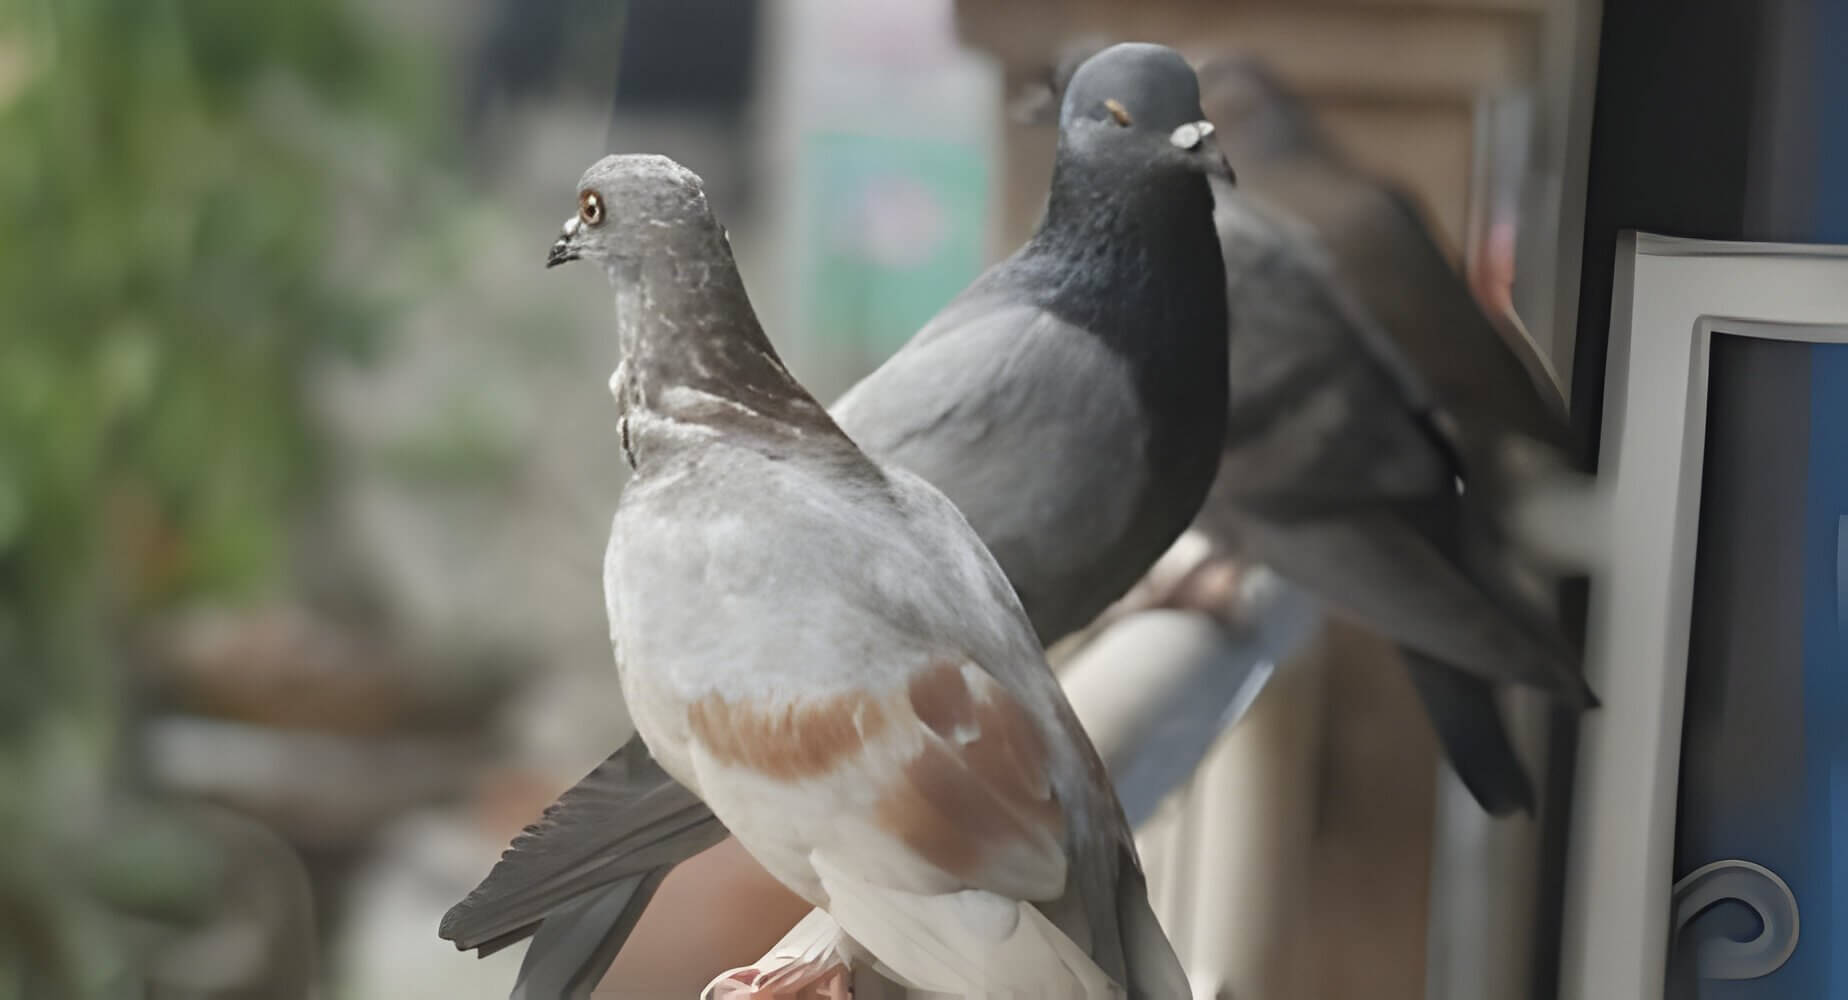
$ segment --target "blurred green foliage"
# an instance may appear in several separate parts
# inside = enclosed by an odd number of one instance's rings
[[[0,0],[0,997],[81,995],[121,962],[87,898],[131,896],[137,909],[184,909],[201,879],[147,877],[162,851],[134,847],[135,830],[107,830],[119,770],[123,640],[145,613],[199,596],[244,593],[270,580],[289,537],[292,511],[312,484],[317,452],[304,401],[304,376],[316,357],[365,350],[379,326],[378,303],[338,270],[354,210],[346,172],[395,175],[390,159],[435,142],[429,72],[412,46],[391,43],[357,7],[338,0]],[[347,162],[355,145],[375,151],[364,164]],[[95,893],[73,894],[69,879],[84,880]],[[112,862],[87,849],[110,841]]]

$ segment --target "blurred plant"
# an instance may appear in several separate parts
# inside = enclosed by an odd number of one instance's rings
[[[341,229],[355,171],[406,177],[416,172],[336,160],[358,145],[393,158],[434,139],[427,74],[414,45],[395,45],[344,0],[260,4],[234,0],[0,0],[0,432],[0,997],[86,995],[131,961],[125,943],[108,931],[112,912],[185,913],[211,886],[159,820],[121,824],[122,651],[127,633],[149,612],[193,597],[249,592],[271,579],[318,456],[304,401],[304,376],[316,357],[365,350],[379,325],[378,302],[328,265],[348,243]],[[357,134],[387,137],[371,144],[327,140]]]

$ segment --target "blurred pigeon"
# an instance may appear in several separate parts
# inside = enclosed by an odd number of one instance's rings
[[[1127,44],[1100,53],[1073,80],[1064,97],[1060,148],[1045,220],[1029,244],[977,280],[894,357],[839,402],[834,417],[859,446],[926,479],[955,502],[1006,572],[1040,638],[1048,643],[1082,625],[1130,587],[1192,520],[1213,478],[1224,423],[1226,354],[1224,278],[1207,175],[1231,176],[1200,110],[1196,79],[1179,54],[1159,46]],[[485,954],[535,933],[514,996],[585,995],[607,967],[665,870],[721,838],[725,831],[646,754],[632,747],[618,753],[572,790],[514,845],[479,888],[444,917],[442,937]]]
[[[1148,904],[1131,833],[1102,766],[1071,711],[1006,576],[950,500],[918,476],[865,455],[783,367],[758,323],[697,176],[662,156],[610,156],[591,167],[580,183],[580,212],[550,259],[602,262],[616,290],[622,361],[611,387],[621,405],[621,445],[634,472],[616,513],[605,566],[605,592],[624,696],[651,756],[713,809],[766,870],[838,924],[834,945],[736,972],[735,984],[781,991],[842,977],[861,949],[912,986],[940,990],[939,962],[995,989],[1050,988],[1061,995],[1107,995],[1111,988],[1060,948],[1064,937],[1133,996],[1185,996],[1186,979]],[[1170,162],[1190,165],[1192,152],[1174,150]]]
[[[1246,193],[1301,222],[1312,231],[1343,284],[1425,380],[1446,409],[1458,415],[1467,434],[1518,434],[1562,449],[1566,445],[1564,401],[1549,368],[1526,337],[1486,317],[1431,234],[1413,198],[1397,186],[1351,163],[1335,146],[1305,105],[1250,55],[1228,55],[1209,60],[1201,69],[1212,107],[1235,120],[1222,123],[1221,143],[1241,169]]]
[[[1496,816],[1532,807],[1532,787],[1509,742],[1493,692],[1494,683],[1531,684],[1581,709],[1594,702],[1580,674],[1578,651],[1563,638],[1553,614],[1549,584],[1510,537],[1508,508],[1549,472],[1564,472],[1567,429],[1560,398],[1531,344],[1489,322],[1439,250],[1408,197],[1342,160],[1303,108],[1249,58],[1224,58],[1201,69],[1209,102],[1227,116],[1225,133],[1250,183],[1215,190],[1234,318],[1226,456],[1201,523],[1353,618],[1397,642],[1448,758],[1479,804]]]

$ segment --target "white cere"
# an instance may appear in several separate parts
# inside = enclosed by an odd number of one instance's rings
[[[1170,138],[1173,145],[1184,150],[1196,149],[1204,139],[1213,134],[1214,128],[1210,122],[1202,120],[1181,125],[1172,132]]]
[[[564,235],[568,237],[575,234],[581,224],[579,216],[573,214],[563,225],[562,230]]]

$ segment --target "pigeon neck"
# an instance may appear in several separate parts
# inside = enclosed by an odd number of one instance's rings
[[[1170,225],[1185,228],[1188,221],[1198,221],[1200,229],[1210,228],[1212,200],[1206,175],[1187,168],[1133,169],[1105,154],[1085,154],[1063,147],[1053,170],[1045,215],[1033,242],[1065,247],[1105,238],[1114,246],[1159,249],[1162,242],[1150,237],[1175,234]]]
[[[1044,223],[1025,248],[992,274],[991,286],[1014,298],[1025,297],[1123,359],[1157,428],[1172,435],[1210,434],[1224,425],[1228,339],[1228,305],[1223,257],[1213,218],[1213,196],[1206,176],[1193,171],[1142,167],[1098,158],[1062,156],[1056,168]]]
[[[826,412],[788,373],[758,323],[722,232],[714,223],[706,239],[657,249],[611,263],[609,270],[614,291],[621,362],[611,385],[622,411],[623,447],[632,467],[639,468],[653,454],[693,437],[721,436],[769,441],[829,435],[846,440]]]
[[[1213,196],[1206,176],[1189,170],[1132,171],[1113,161],[1064,155],[1056,165],[1044,221],[1022,253],[1015,279],[1032,287],[1048,309],[1126,353],[1163,355],[1176,337],[1188,342],[1210,329],[1212,338],[1223,346],[1225,325],[1223,293],[1224,267],[1213,219]],[[1170,365],[1175,358],[1156,359]]]

